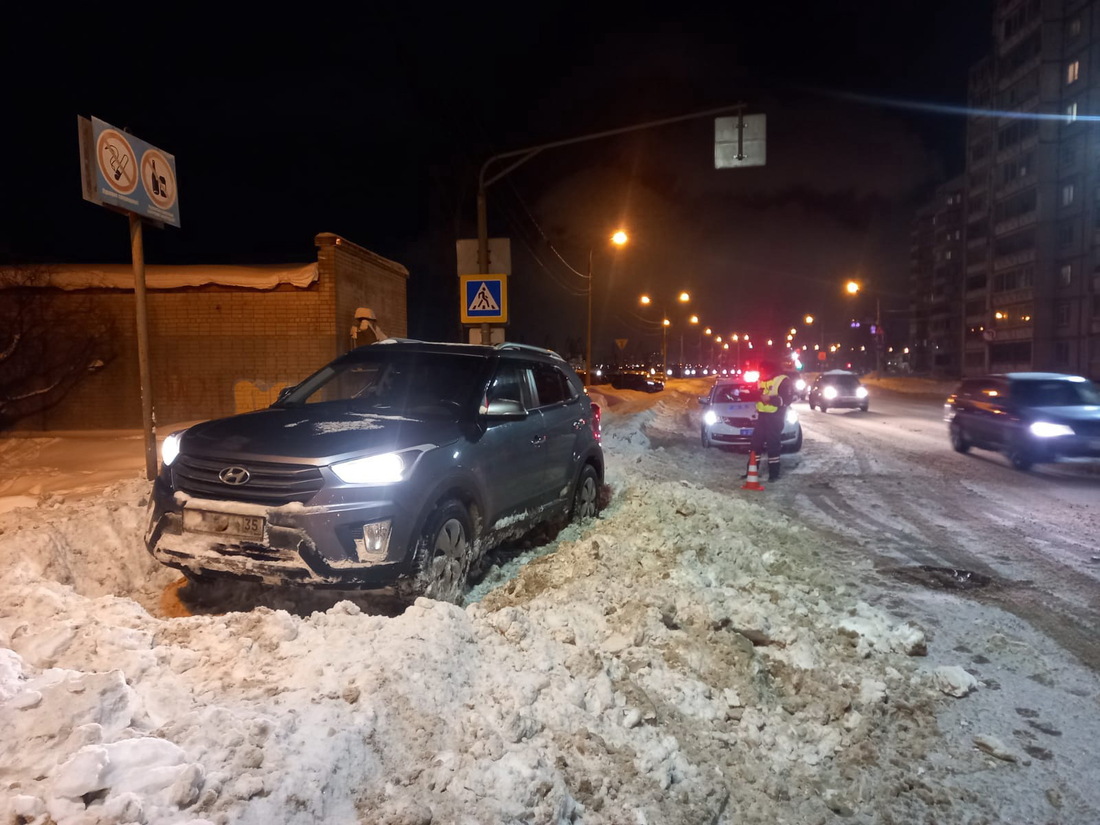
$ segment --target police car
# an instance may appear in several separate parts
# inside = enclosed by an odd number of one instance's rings
[[[704,448],[715,447],[748,451],[757,419],[756,403],[760,396],[760,391],[756,380],[750,380],[754,373],[746,372],[743,380],[723,378],[716,382],[708,395],[699,398],[699,402],[704,408],[701,430],[701,443]],[[798,415],[793,406],[788,406],[785,411],[784,425],[781,435],[783,453],[792,453],[801,451],[803,439],[802,430]]]

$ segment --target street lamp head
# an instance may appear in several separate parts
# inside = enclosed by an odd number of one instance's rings
[[[807,325],[812,325],[815,319],[813,315],[807,314],[804,319],[804,323]]]
[[[625,245],[628,242],[629,238],[626,232],[622,230],[617,230],[610,238],[611,242],[619,246]]]
[[[647,295],[644,294],[640,296],[640,303],[643,305],[649,305],[653,300]]]
[[[689,322],[692,324],[697,324],[699,323],[699,319],[697,315],[693,315],[689,318]]]
[[[691,299],[689,292],[684,291],[679,294],[678,299],[680,302],[685,303],[689,302]]]
[[[663,326],[667,327],[671,325],[671,323],[669,319],[668,318],[664,318],[662,322]]]
[[[845,289],[848,293],[853,295],[858,293],[862,287],[857,281],[851,280],[847,282]]]

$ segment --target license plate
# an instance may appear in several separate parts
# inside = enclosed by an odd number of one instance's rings
[[[753,428],[740,428],[740,435],[745,436],[751,436],[753,433]]]
[[[184,511],[183,525],[185,530],[253,539],[263,539],[265,521],[263,517],[188,509]]]

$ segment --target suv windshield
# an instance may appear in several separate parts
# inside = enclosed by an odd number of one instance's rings
[[[465,409],[473,402],[470,394],[481,388],[479,373],[484,367],[484,360],[460,354],[397,352],[381,347],[338,360],[316,373],[290,392],[277,406],[290,407],[318,403],[351,402],[356,408],[393,415],[453,414],[459,409]]]
[[[1100,391],[1094,383],[1086,381],[1052,380],[1030,380],[1017,382],[1012,388],[1012,397],[1022,405],[1043,407],[1050,406],[1062,406],[1095,405],[1100,404]]]

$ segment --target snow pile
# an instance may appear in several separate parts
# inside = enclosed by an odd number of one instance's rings
[[[30,823],[383,823],[735,823],[825,822],[838,813],[859,822],[992,822],[996,803],[944,781],[951,768],[930,757],[939,741],[934,714],[945,684],[965,682],[957,673],[930,674],[920,666],[927,643],[922,629],[873,608],[827,561],[831,548],[819,535],[750,497],[668,476],[674,464],[658,441],[691,437],[698,405],[689,391],[630,412],[604,414],[612,503],[597,521],[568,527],[553,542],[490,576],[464,608],[423,599],[396,616],[372,598],[336,599],[320,610],[285,594],[247,605],[243,586],[219,605],[190,601],[176,574],[150,561],[142,544],[147,484],[133,477],[82,499],[43,494],[36,505],[0,515],[0,821]]]

